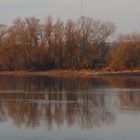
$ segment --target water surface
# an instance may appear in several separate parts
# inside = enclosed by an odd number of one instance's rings
[[[115,140],[140,140],[140,77],[110,77],[80,78],[61,78],[39,77],[15,77],[1,76],[0,79],[0,139],[5,140],[47,140]]]

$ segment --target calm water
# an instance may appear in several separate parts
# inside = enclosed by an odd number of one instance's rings
[[[20,78],[10,77],[0,77],[0,140],[69,140],[140,140],[140,77],[124,77],[100,78],[102,77],[85,79],[81,78],[65,78],[63,79],[59,78],[35,77],[24,77]]]

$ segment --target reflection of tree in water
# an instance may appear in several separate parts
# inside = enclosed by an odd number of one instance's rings
[[[100,85],[104,86],[108,86],[108,81],[100,78],[77,78],[79,77],[71,78],[57,78],[43,77],[39,76],[35,77],[17,77],[19,78],[11,77],[5,77],[5,76],[0,78],[0,88],[1,90],[6,89],[22,90],[27,91],[37,91],[62,92],[64,91],[72,93],[77,91],[80,90],[86,90],[86,91],[91,89],[99,87]]]
[[[106,78],[103,80],[107,80],[109,84],[111,87],[124,88],[124,87],[127,88],[140,88],[140,83],[139,85],[140,77],[116,77],[118,78],[114,77],[109,77],[111,78]]]
[[[99,89],[105,87],[110,87],[115,86],[112,80],[108,79],[95,78],[89,79],[83,79],[79,78],[71,79],[64,79],[42,78],[36,78],[32,77],[28,79],[29,78],[12,78],[6,77],[8,78],[0,78],[0,121],[5,121],[10,118],[18,127],[22,127],[22,126],[35,128],[41,125],[41,123],[46,123],[48,129],[52,129],[56,124],[60,129],[65,123],[70,127],[74,125],[77,125],[83,129],[86,129],[105,124],[112,124],[115,120],[116,114],[116,110],[112,102],[112,98],[120,101],[120,108],[127,106],[135,108],[135,107],[139,106],[140,96],[139,94],[133,94],[129,93],[125,94],[123,93],[119,93],[110,97],[108,94],[97,94],[96,91],[97,87]],[[2,91],[3,89],[7,89],[7,91]],[[122,84],[126,83],[123,80]],[[13,91],[9,89],[15,89]]]
[[[54,101],[54,95],[48,93],[48,99],[45,99],[45,94],[43,99],[42,95],[38,94],[38,98],[37,100],[37,96],[30,95],[31,98],[27,98],[30,96],[28,95],[24,95],[20,96],[23,98],[16,98],[12,101],[7,101],[12,99],[10,98],[12,97],[6,98],[9,96],[1,93],[1,98],[0,96],[1,101],[5,99],[5,102],[0,102],[1,108],[4,114],[0,114],[0,118],[9,118],[14,121],[15,124],[19,127],[23,126],[30,127],[34,127],[32,128],[39,126],[41,122],[46,123],[49,129],[52,129],[54,124],[56,124],[60,129],[65,123],[69,126],[75,125],[77,124],[82,128],[91,128],[95,126],[100,125],[103,123],[109,123],[113,121],[114,119],[114,114],[108,110],[105,105],[104,97],[100,96],[89,95],[71,94],[73,95],[68,94],[64,94],[64,96],[61,94],[57,94],[57,96]],[[1,119],[2,122],[5,119]],[[53,96],[53,100],[52,98],[51,96]],[[44,102],[47,101],[46,103]]]
[[[131,110],[139,110],[140,112],[140,95],[137,91],[135,94],[132,92],[128,93],[130,94],[124,94],[126,95],[122,94],[117,95],[119,96],[119,99],[122,111],[123,110],[128,110],[126,111]]]

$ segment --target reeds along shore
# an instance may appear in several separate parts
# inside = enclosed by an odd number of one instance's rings
[[[18,71],[31,70],[35,71],[46,70],[71,69],[78,70],[84,69],[89,70],[97,70],[116,71],[140,69],[140,33],[133,33],[125,35],[119,35],[113,42],[108,40],[115,31],[115,27],[113,23],[109,22],[105,22],[100,20],[96,20],[87,17],[83,17],[77,20],[78,21],[70,20],[64,22],[59,19],[54,22],[51,17],[48,17],[44,23],[41,23],[40,20],[34,17],[22,19],[18,18],[14,21],[12,25],[8,26],[1,24],[0,27],[0,71]]]

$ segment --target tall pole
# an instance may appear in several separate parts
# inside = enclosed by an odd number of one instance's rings
[[[83,0],[81,0],[81,17],[83,17]]]

